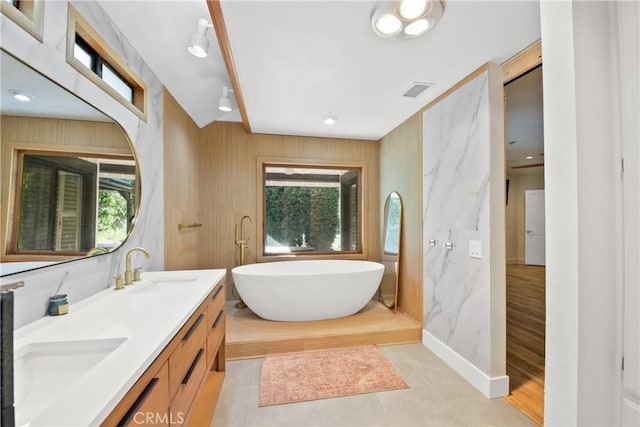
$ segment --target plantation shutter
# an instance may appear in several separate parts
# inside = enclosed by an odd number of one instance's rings
[[[358,239],[358,193],[357,189],[358,175],[356,171],[351,170],[341,175],[340,180],[340,194],[341,200],[340,204],[341,236],[341,251],[352,251],[360,249]]]
[[[56,208],[56,231],[55,250],[62,251],[81,251],[82,196],[83,180],[82,175],[77,174],[64,171],[58,171],[58,194]]]

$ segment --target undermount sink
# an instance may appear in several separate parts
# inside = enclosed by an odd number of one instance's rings
[[[83,377],[102,360],[122,344],[127,338],[104,339],[32,343],[16,351],[14,355],[14,377],[16,422],[17,426],[27,425],[43,410],[53,403],[55,397],[62,391],[66,390]]]
[[[156,279],[147,284],[144,284],[138,287],[134,284],[134,288],[130,293],[137,293],[150,294],[177,291],[185,288],[183,287],[197,282],[198,277],[174,277],[172,278]]]

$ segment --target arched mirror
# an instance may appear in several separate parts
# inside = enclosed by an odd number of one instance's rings
[[[402,209],[403,209],[401,196],[396,192],[391,192],[385,201],[384,214],[383,243],[382,260],[385,268],[380,288],[380,301],[387,307],[396,312],[397,306],[397,302],[399,271],[401,256]]]
[[[53,264],[111,252],[120,246],[132,230],[139,203],[140,183],[134,150],[127,135],[120,125],[104,114],[4,51],[1,51],[1,66],[0,126],[1,134],[2,184],[1,241],[2,245],[0,275],[5,276]]]

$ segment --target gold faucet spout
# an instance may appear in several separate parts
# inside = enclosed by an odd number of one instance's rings
[[[110,252],[105,248],[101,247],[93,247],[87,251],[86,256],[88,257],[98,253],[103,253],[105,254]]]
[[[143,253],[148,260],[151,255],[147,249],[140,247],[134,247],[127,252],[126,256],[125,281],[124,285],[131,285],[133,282],[133,272],[131,266],[131,256],[134,252],[138,251]]]

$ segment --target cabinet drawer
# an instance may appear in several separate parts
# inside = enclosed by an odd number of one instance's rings
[[[169,417],[168,410],[170,405],[168,363],[165,362],[160,369],[134,401],[129,409],[117,426],[151,425],[160,426],[169,426],[171,421]]]
[[[210,366],[218,351],[220,343],[225,332],[226,314],[223,307],[218,312],[215,317],[211,316],[209,317],[210,321],[210,326],[207,338],[207,365]]]
[[[169,384],[171,396],[175,396],[184,378],[200,348],[204,346],[208,330],[207,323],[207,304],[201,306],[191,319],[181,330],[177,336],[178,342],[176,347],[169,358]]]
[[[223,280],[214,290],[211,294],[209,301],[208,312],[209,321],[210,325],[215,319],[221,309],[223,309],[226,301],[226,286]]]
[[[195,398],[196,393],[206,373],[206,349],[204,347],[199,348],[194,358],[190,362],[189,366],[185,375],[181,379],[177,392],[171,404],[170,409],[171,415],[174,423],[181,424],[183,423]]]

